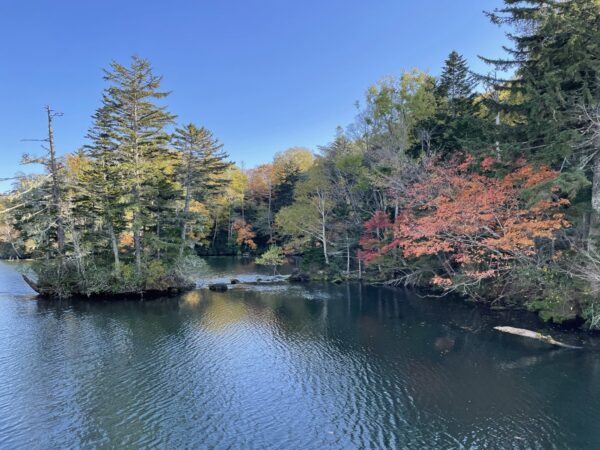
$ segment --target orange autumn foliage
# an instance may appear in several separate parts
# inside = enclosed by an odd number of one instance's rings
[[[445,288],[452,284],[452,278],[457,272],[468,279],[481,280],[493,278],[512,266],[515,260],[532,257],[536,252],[536,243],[542,240],[553,240],[558,231],[570,225],[560,210],[569,204],[568,200],[557,196],[558,189],[554,186],[548,189],[550,197],[528,207],[521,198],[524,189],[539,188],[557,178],[558,173],[546,167],[535,168],[531,165],[523,164],[503,178],[492,178],[470,171],[474,162],[468,158],[465,162],[444,167],[440,164],[431,164],[423,181],[412,186],[404,195],[405,207],[393,225],[393,235],[386,245],[376,248],[363,245],[362,257],[367,263],[394,249],[400,249],[404,258],[417,258],[425,256],[441,256],[446,268],[444,276],[435,275],[432,279],[432,283]],[[361,243],[365,243],[372,236],[367,232]],[[484,170],[490,167],[490,161],[484,160]]]
[[[252,230],[252,226],[243,219],[239,218],[240,219],[236,219],[232,226],[233,231],[236,235],[236,242],[240,247],[246,245],[250,250],[254,250],[258,247],[254,241],[255,236],[256,238],[256,233]]]
[[[134,242],[133,235],[131,232],[124,232],[120,235],[119,244],[120,248],[127,247],[132,247]]]

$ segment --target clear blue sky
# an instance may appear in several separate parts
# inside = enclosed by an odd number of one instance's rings
[[[481,11],[498,5],[501,0],[296,0],[131,1],[117,0],[4,0],[0,2],[0,178],[18,172],[21,153],[38,151],[38,144],[21,142],[23,138],[45,137],[43,105],[50,104],[65,115],[56,122],[56,140],[60,152],[72,151],[81,146],[93,112],[98,107],[104,83],[101,70],[113,60],[127,63],[132,53],[150,59],[157,73],[164,75],[164,89],[173,91],[167,103],[180,122],[194,122],[212,129],[236,162],[244,161],[247,166],[269,161],[274,153],[292,146],[305,146],[313,149],[332,140],[336,125],[347,126],[355,116],[354,102],[361,99],[367,87],[384,76],[415,67],[437,74],[447,54],[454,48],[465,56],[476,70],[488,71],[475,55],[498,55],[505,40],[502,30],[490,24]]]

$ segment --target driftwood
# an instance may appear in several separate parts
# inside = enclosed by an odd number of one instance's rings
[[[35,291],[38,295],[45,296],[51,296],[51,292],[38,286],[39,285],[25,275],[23,273],[22,277],[23,279],[29,287]]]
[[[22,277],[29,287],[31,287],[35,292],[39,293],[39,288],[36,283],[29,278],[25,275],[22,275]]]
[[[495,326],[494,329],[501,332],[515,335],[541,341],[551,345],[569,349],[580,349],[584,347],[570,345],[559,341],[557,341],[548,335],[544,335],[540,333],[525,329],[512,327],[508,326]]]

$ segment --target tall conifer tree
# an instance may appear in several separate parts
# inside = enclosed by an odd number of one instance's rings
[[[156,105],[156,101],[164,98],[169,94],[160,90],[162,77],[154,75],[149,61],[134,56],[129,67],[113,62],[105,73],[105,78],[110,84],[103,99],[103,105],[110,117],[115,147],[115,161],[118,165],[122,175],[121,182],[123,190],[126,194],[127,208],[132,217],[131,228],[133,239],[135,262],[138,273],[141,271],[144,229],[157,230],[157,223],[160,219],[152,209],[158,193],[173,156],[168,148],[169,136],[165,128],[173,122],[175,117],[167,111],[165,107]]]
[[[212,192],[223,186],[224,180],[218,176],[222,174],[232,165],[227,160],[228,154],[222,151],[223,145],[212,135],[211,131],[203,127],[199,128],[190,123],[175,130],[173,137],[173,145],[180,157],[180,162],[178,168],[178,178],[183,189],[184,203],[181,216],[180,233],[181,242],[180,255],[187,244],[187,235],[190,218],[190,208],[192,200],[203,200]]]

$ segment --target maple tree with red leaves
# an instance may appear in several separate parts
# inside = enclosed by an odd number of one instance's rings
[[[393,225],[388,215],[383,211],[377,211],[369,220],[364,223],[365,232],[359,241],[359,244],[362,249],[359,253],[359,257],[368,264],[380,256],[382,249],[388,244],[385,240],[386,236]]]
[[[403,196],[404,207],[393,225],[384,212],[379,211],[364,225],[365,231],[360,242],[362,248],[361,259],[369,265],[392,251],[400,251],[405,259],[435,257],[440,263],[430,283],[451,291],[458,286],[498,278],[511,269],[516,261],[531,258],[538,253],[539,242],[555,240],[557,232],[569,226],[562,209],[569,205],[569,200],[559,197],[559,188],[552,184],[559,174],[545,166],[536,168],[521,161],[517,168],[502,178],[490,178],[472,170],[476,168],[488,169],[494,161],[484,160],[483,164],[476,167],[471,157],[462,162],[445,165],[432,163],[423,179],[411,187]],[[523,192],[538,190],[545,195],[530,205],[523,199]]]

